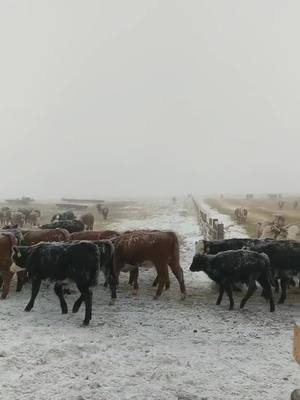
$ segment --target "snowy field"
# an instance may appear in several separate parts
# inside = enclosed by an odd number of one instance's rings
[[[217,294],[208,279],[201,273],[192,273],[188,271],[193,255],[194,243],[200,236],[192,206],[188,199],[174,205],[167,201],[153,201],[126,208],[128,218],[108,223],[106,227],[116,229],[147,228],[172,229],[179,234],[181,245],[181,263],[186,275],[187,299],[181,302],[177,280],[171,275],[171,288],[157,301],[153,301],[154,290],[151,286],[155,275],[155,269],[140,269],[140,293],[134,297],[128,283],[128,274],[122,273],[117,302],[114,306],[109,306],[109,293],[100,285],[94,289],[93,318],[89,327],[85,328],[80,326],[83,319],[83,309],[77,314],[61,315],[59,303],[52,289],[44,285],[37,298],[35,307],[29,314],[22,311],[30,296],[30,286],[26,286],[22,293],[16,293],[14,285],[8,299],[0,303],[1,334],[0,349],[0,399],[79,400],[87,399],[108,400],[201,400],[279,400],[288,399],[292,390],[300,386],[300,370],[292,356],[292,337],[293,321],[299,318],[300,294],[289,294],[286,304],[277,308],[276,313],[270,313],[264,300],[257,294],[248,302],[245,309],[240,312],[238,305],[241,295],[235,294],[236,310],[228,312],[228,300],[225,295],[221,306],[215,306]],[[66,296],[70,310],[77,295]],[[242,234],[231,229],[230,236]],[[226,218],[225,225],[229,225],[233,222]]]

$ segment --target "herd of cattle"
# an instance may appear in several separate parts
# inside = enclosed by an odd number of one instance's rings
[[[92,317],[92,287],[97,284],[100,271],[105,275],[105,285],[110,287],[112,303],[116,298],[120,272],[130,272],[129,282],[136,293],[138,289],[139,268],[149,262],[155,266],[157,275],[152,286],[157,286],[155,298],[159,297],[163,290],[170,288],[169,267],[178,281],[182,300],[186,295],[186,291],[183,271],[180,265],[180,254],[178,238],[174,232],[157,230],[134,230],[120,233],[112,230],[100,231],[92,231],[94,221],[90,213],[76,221],[72,212],[53,215],[50,223],[33,229],[26,229],[9,225],[0,230],[0,267],[2,291],[2,300],[8,296],[12,277],[17,274],[17,291],[21,291],[24,284],[30,280],[32,287],[31,296],[25,310],[30,311],[34,305],[42,280],[48,279],[55,282],[54,290],[59,299],[62,313],[68,313],[68,308],[64,297],[66,280],[71,280],[76,284],[80,294],[73,307],[73,312],[77,312],[83,302],[85,306],[85,316],[83,324],[88,325]],[[203,240],[196,242],[194,257],[189,271],[203,271],[220,286],[217,304],[221,303],[224,291],[229,296],[230,310],[234,308],[233,291],[240,284],[247,285],[247,291],[240,304],[241,309],[254,293],[258,282],[262,288],[262,296],[269,302],[270,312],[275,310],[272,287],[277,291],[281,288],[279,303],[285,302],[288,285],[295,285],[295,279],[300,273],[300,243],[292,240],[250,239],[246,238],[209,241]]]

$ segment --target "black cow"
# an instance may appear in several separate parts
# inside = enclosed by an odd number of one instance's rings
[[[280,279],[280,284],[282,292],[279,300],[279,304],[285,303],[286,295],[286,291],[288,283],[290,283],[292,278],[300,273],[300,243],[296,241],[288,240],[273,240],[271,241],[262,241],[249,247],[249,249],[258,252],[267,254],[270,260],[271,269],[273,273],[275,280]]]
[[[230,250],[237,250],[254,244],[260,241],[258,239],[242,238],[231,238],[233,239],[215,240],[210,241],[204,240],[200,240],[195,243],[195,254],[212,254],[214,255],[220,252]],[[241,292],[242,290],[240,283],[236,283],[232,287],[234,291]]]
[[[76,243],[42,243],[32,246],[18,246],[14,247],[13,256],[13,260],[18,266],[27,270],[32,283],[32,292],[30,300],[24,311],[29,311],[33,308],[35,299],[39,291],[42,280],[49,279],[56,282],[54,289],[60,300],[61,309],[63,314],[68,313],[68,308],[63,293],[63,280],[68,279],[75,282],[81,294],[78,300],[74,303],[73,312],[77,312],[82,302],[85,301],[85,316],[83,324],[88,325],[92,317],[92,292],[90,288],[97,284],[100,267],[100,258],[99,247],[90,242],[80,242]]]
[[[108,240],[100,240],[91,242],[98,247],[100,254],[100,270],[103,272],[105,280],[105,287],[110,286],[111,294],[111,303],[112,305],[117,297],[116,290],[118,280],[115,275],[114,272],[113,264],[114,248],[113,244]],[[78,311],[84,299],[82,296],[81,296],[75,303]]]
[[[216,254],[223,251],[232,250],[237,250],[241,249],[246,246],[247,247],[261,242],[262,240],[257,239],[243,238],[231,238],[233,239],[217,240],[208,241],[206,240],[200,240],[195,243],[195,252],[201,254]]]
[[[232,293],[232,284],[239,282],[246,283],[249,289],[239,305],[242,309],[246,303],[256,290],[256,281],[259,282],[263,289],[263,294],[270,304],[270,310],[272,313],[275,309],[272,291],[271,287],[272,279],[268,255],[246,250],[230,250],[221,252],[216,255],[204,255],[196,254],[193,259],[190,269],[192,271],[203,271],[213,280],[219,284],[219,294],[216,305],[221,303],[224,291],[225,290],[228,295],[230,302],[230,306],[229,310],[233,310],[234,304]]]
[[[57,221],[74,220],[76,219],[76,217],[73,211],[66,211],[62,213],[58,213],[52,216],[54,217],[51,218],[51,222]]]
[[[47,224],[42,225],[38,228],[45,229],[53,229],[58,228],[65,229],[70,233],[79,232],[84,230],[84,225],[81,221],[75,220],[61,220],[63,221],[59,221]]]

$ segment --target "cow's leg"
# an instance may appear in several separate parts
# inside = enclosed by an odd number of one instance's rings
[[[158,274],[153,282],[152,287],[156,287],[158,284]]]
[[[169,264],[172,271],[179,283],[181,293],[181,297],[183,301],[184,300],[186,296],[186,290],[185,286],[184,279],[183,271],[180,265],[176,263],[170,262]]]
[[[262,294],[265,299],[269,301],[270,307],[270,312],[271,312],[275,311],[275,307],[273,295],[271,282],[266,278],[262,278],[258,280],[258,281],[263,288]]]
[[[1,273],[0,275],[0,289],[2,287],[3,283],[3,277]]]
[[[129,279],[128,284],[132,286],[134,281],[134,272],[132,269],[129,273]]]
[[[278,302],[278,304],[283,304],[286,298],[286,292],[287,282],[287,278],[281,278],[280,280],[281,292],[282,290],[281,296]]]
[[[93,294],[91,290],[89,289],[88,289],[85,295],[85,317],[83,323],[83,325],[87,326],[92,318],[92,302]]]
[[[3,281],[2,292],[1,299],[6,299],[6,298],[8,295],[12,278],[13,278],[14,273],[13,273],[9,270],[10,271],[6,271],[2,272]]]
[[[26,307],[25,306],[25,311],[31,311],[32,307],[33,308],[35,300],[40,288],[41,282],[41,280],[37,278],[32,278],[32,292],[30,300]]]
[[[255,281],[256,280],[251,277],[248,284],[248,289],[246,294],[243,298],[240,304],[240,308],[242,309],[245,305],[246,303],[252,295],[253,295],[257,288]]]
[[[166,283],[167,277],[168,279],[168,274],[167,270],[168,268],[167,264],[157,264],[154,266],[156,266],[158,277],[158,285],[157,289],[156,294],[154,297],[154,299],[158,299],[160,296]]]
[[[231,284],[230,284],[226,282],[226,283],[223,284],[225,290],[229,298],[230,304],[229,310],[233,310],[234,306],[234,300],[233,300]]]
[[[64,298],[64,294],[63,287],[61,283],[56,282],[54,288],[54,290],[60,301],[61,308],[62,312],[62,314],[66,314],[68,313],[68,309],[67,304]]]
[[[274,281],[275,293],[279,293],[280,288],[279,283],[279,282],[278,278],[275,278]]]
[[[219,295],[217,299],[216,305],[220,305],[223,297],[224,292],[224,288],[223,285],[220,284],[219,287]]]
[[[140,268],[136,268],[133,272],[133,294],[136,295],[137,295],[139,287],[138,285],[139,269]]]
[[[77,313],[79,310],[81,305],[84,300],[83,296],[81,294],[80,296],[75,302],[73,306],[72,312],[75,313]]]
[[[77,312],[79,309],[83,301],[85,302],[85,317],[83,323],[83,325],[88,325],[92,317],[92,292],[87,285],[80,283],[76,282],[76,284],[81,294],[80,298],[76,301],[73,307],[73,312]]]
[[[117,282],[116,278],[110,268],[103,270],[105,276],[105,280],[110,287],[111,295],[111,303],[112,305],[117,297],[116,290],[117,286]]]
[[[19,292],[21,291],[24,284],[25,284],[27,275],[27,271],[25,270],[21,271],[18,271],[17,274],[17,284],[16,291]]]
[[[116,291],[117,283],[115,276],[112,274],[111,273],[109,282],[111,293],[111,299],[112,299],[111,303],[115,303],[114,302],[117,297]]]
[[[156,276],[155,280],[153,282],[152,287],[156,287],[158,284],[158,276]],[[168,279],[166,283],[165,288],[167,291],[170,287],[170,280],[168,276]]]

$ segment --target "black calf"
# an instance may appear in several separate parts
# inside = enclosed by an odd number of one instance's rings
[[[26,247],[22,246],[16,247],[14,249],[13,257],[14,261],[18,266],[26,269],[32,282],[32,292],[30,300],[24,311],[29,311],[33,308],[36,297],[39,291],[42,280],[47,279],[56,281],[55,288],[55,293],[59,296],[62,313],[67,313],[68,309],[64,298],[63,289],[63,280],[68,279],[74,281],[78,288],[81,294],[80,299],[85,302],[85,316],[83,324],[88,325],[92,317],[92,293],[90,288],[96,285],[100,268],[100,255],[98,247],[95,244],[87,242],[80,242],[76,243],[43,243],[33,246]],[[78,311],[75,306],[74,312]]]
[[[256,280],[262,285],[264,297],[269,300],[271,313],[275,309],[271,285],[272,280],[269,259],[265,254],[260,254],[256,252],[245,250],[230,250],[221,252],[216,255],[205,255],[195,254],[190,270],[193,271],[203,271],[213,280],[219,284],[219,295],[217,301],[217,306],[221,303],[224,291],[227,293],[230,301],[230,311],[234,306],[234,302],[232,294],[232,284],[240,282],[247,284],[248,290],[241,302],[240,308],[243,308],[248,300],[256,290]]]

